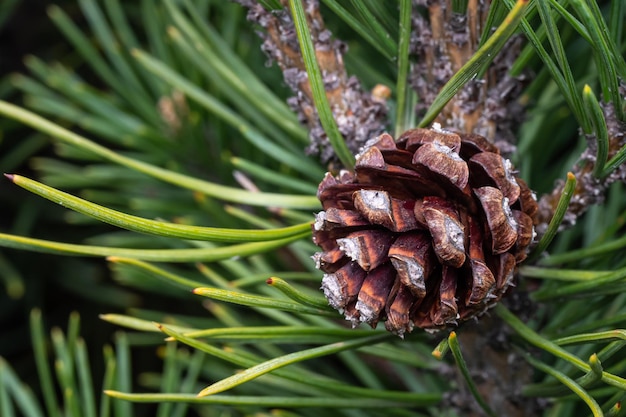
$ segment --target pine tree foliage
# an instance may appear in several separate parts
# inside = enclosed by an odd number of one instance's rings
[[[120,330],[101,356],[88,355],[77,315],[72,315],[65,333],[56,327],[47,339],[41,311],[31,312],[31,339],[40,387],[25,387],[11,364],[0,358],[0,416],[127,416],[310,415],[435,416],[503,415],[618,416],[626,393],[626,301],[625,286],[626,74],[626,6],[621,0],[385,1],[241,0],[234,3],[212,0],[144,0],[136,2],[77,0],[77,9],[50,6],[47,14],[65,38],[64,55],[57,63],[26,56],[27,73],[8,75],[0,84],[0,130],[21,140],[0,154],[0,167],[5,173],[2,197],[24,189],[34,195],[20,204],[7,201],[15,220],[0,235],[0,279],[8,296],[22,298],[33,280],[24,273],[30,266],[10,258],[17,248],[28,253],[27,262],[36,264],[42,252],[58,255],[66,269],[60,281],[86,299],[126,308],[126,314],[102,312],[100,325],[115,324]],[[434,122],[452,130],[484,135],[514,162],[520,176],[537,192],[540,210],[534,249],[517,271],[516,285],[490,313],[454,328],[431,333],[417,329],[401,338],[386,331],[383,325],[351,328],[318,291],[322,277],[310,257],[318,250],[310,239],[314,213],[322,209],[315,192],[326,171],[350,170],[363,144],[384,131],[397,134],[414,127],[431,127]],[[116,285],[95,282],[88,258],[105,259]],[[162,369],[138,374],[134,363],[146,348],[162,362]],[[156,310],[136,308],[151,296],[169,300]],[[102,382],[90,375],[94,362],[104,369]],[[26,160],[34,173],[14,172]],[[181,314],[181,305],[196,305],[194,314]],[[0,24],[12,5],[0,10]]]

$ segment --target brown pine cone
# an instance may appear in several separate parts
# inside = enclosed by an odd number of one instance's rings
[[[512,283],[516,265],[526,258],[529,245],[533,239],[537,205],[534,195],[523,181],[515,176],[510,161],[501,157],[497,148],[480,135],[458,134],[442,130],[413,129],[402,134],[396,142],[389,134],[382,134],[357,157],[355,173],[343,171],[336,177],[327,173],[318,190],[318,196],[325,210],[317,214],[313,229],[313,240],[323,251],[314,255],[317,267],[325,273],[322,288],[330,304],[355,324],[365,322],[375,327],[380,320],[386,320],[386,328],[401,336],[414,328],[437,329],[456,324],[482,313],[497,302]]]

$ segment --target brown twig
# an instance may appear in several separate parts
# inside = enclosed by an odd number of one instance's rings
[[[566,229],[574,225],[577,219],[593,205],[603,203],[608,186],[617,181],[626,182],[626,164],[622,164],[614,171],[604,178],[597,178],[592,174],[596,163],[596,140],[594,136],[587,136],[588,145],[577,163],[572,170],[577,180],[577,185],[569,205],[567,212],[561,225],[560,230]],[[626,145],[626,125],[617,119],[612,105],[601,104],[607,126],[609,141],[608,159],[612,158],[618,151]],[[539,202],[539,224],[536,229],[539,235],[543,234],[554,213],[565,184],[564,180],[558,180],[552,193],[542,196]],[[621,85],[622,96],[626,98],[626,85]]]
[[[418,115],[424,114],[446,82],[468,61],[477,50],[491,1],[469,0],[466,15],[453,12],[451,0],[441,1],[415,0],[416,6],[413,18],[414,31],[411,43],[411,51],[417,57],[410,81],[420,100],[416,109]],[[515,37],[494,60],[482,79],[475,79],[466,84],[448,104],[435,120],[445,128],[461,132],[479,134],[494,142],[506,153],[511,152],[516,141],[514,133],[521,123],[524,112],[520,100],[521,92],[529,77],[524,76],[512,77],[509,73],[509,69],[521,50],[521,37]],[[422,16],[426,10],[428,17]]]
[[[343,55],[348,47],[342,42],[332,38],[331,32],[326,28],[319,10],[318,0],[308,0],[304,3],[318,62],[324,79],[326,93],[338,127],[351,151],[356,154],[366,141],[382,133],[386,126],[387,107],[384,101],[376,95],[363,91],[357,78],[347,74],[343,61]],[[235,0],[249,8],[248,19],[265,28],[260,34],[264,41],[262,48],[271,60],[275,61],[282,70],[285,82],[296,95],[288,99],[288,103],[298,115],[302,123],[307,124],[310,134],[311,145],[306,151],[311,154],[318,154],[323,163],[338,161],[320,123],[314,104],[310,86],[297,39],[292,17],[288,11],[287,2],[283,0],[284,9],[270,13],[254,1],[248,0]]]

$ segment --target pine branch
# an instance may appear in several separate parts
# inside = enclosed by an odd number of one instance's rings
[[[594,172],[597,166],[604,167],[606,163],[625,151],[626,147],[626,123],[617,119],[613,105],[604,103],[601,107],[608,135],[608,159],[604,161],[597,161],[598,140],[596,136],[591,134],[584,136],[587,140],[587,147],[572,170],[578,182],[573,195],[567,212],[559,230],[564,230],[575,225],[578,218],[594,205],[598,205],[604,202],[606,193],[610,185],[618,181],[626,182],[626,164],[618,165],[605,175],[596,176]],[[543,235],[555,211],[559,199],[565,185],[565,181],[558,180],[552,193],[542,196],[539,202],[539,223],[537,227],[538,234]],[[626,100],[626,85],[621,83],[621,94]]]
[[[306,2],[306,12],[317,58],[323,77],[327,97],[340,132],[344,136],[345,142],[352,153],[356,154],[366,141],[379,135],[386,127],[387,105],[374,94],[363,91],[360,83],[356,77],[347,74],[343,60],[347,47],[345,43],[332,38],[331,32],[326,28],[319,9],[319,4],[317,0]],[[286,8],[269,12],[256,2],[248,0],[236,0],[249,9],[248,19],[264,28],[260,35],[264,40],[262,48],[271,61],[275,61],[282,70],[285,82],[296,95],[288,99],[288,104],[298,115],[302,123],[309,127],[311,144],[306,151],[311,154],[318,154],[322,163],[337,162],[337,157],[320,122],[318,114],[314,104],[313,95],[296,35],[293,19]]]
[[[423,0],[416,2],[423,7],[415,9],[413,17],[414,34],[411,40],[411,51],[417,59],[409,80],[420,98],[416,108],[418,115],[424,115],[442,88],[472,56],[497,24],[498,13],[503,13],[500,6],[489,1],[482,2],[474,1],[466,2],[466,10],[454,10],[454,2],[450,0],[443,2]],[[522,40],[521,36],[514,36],[494,59],[492,64],[475,75],[474,79],[465,85],[446,106],[435,120],[447,129],[481,135],[496,143],[504,152],[511,153],[516,142],[515,134],[524,118],[524,109],[520,99],[529,78],[525,72],[515,76],[510,75],[510,68],[521,52]],[[425,7],[428,17],[423,17]]]

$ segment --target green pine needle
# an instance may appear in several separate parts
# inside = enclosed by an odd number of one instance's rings
[[[329,140],[336,154],[346,169],[353,169],[355,158],[349,150],[345,143],[343,137],[339,131],[327,98],[323,78],[318,64],[307,21],[302,0],[290,0],[289,3],[295,26],[305,67],[308,75],[313,95],[313,99],[319,116],[320,121]]]
[[[174,249],[132,249],[117,247],[92,246],[77,244],[72,244],[5,234],[0,232],[0,246],[68,256],[79,256],[129,257],[142,260],[160,262],[210,262],[237,257],[243,257],[268,251],[281,247],[310,235],[310,232],[287,238],[265,242],[245,243],[216,248],[212,247],[204,248]]]
[[[4,175],[10,180],[17,185],[58,204],[101,221],[129,230],[160,236],[194,240],[203,240],[219,242],[256,242],[287,238],[305,233],[310,230],[311,224],[307,223],[280,229],[264,230],[212,228],[186,225],[151,220],[116,211],[79,198],[47,186],[36,181],[17,175]]]
[[[448,337],[448,346],[454,357],[455,361],[473,396],[485,413],[487,415],[491,417],[495,417],[496,415],[491,409],[479,392],[473,380],[462,354],[459,342],[455,332],[453,330]]]

